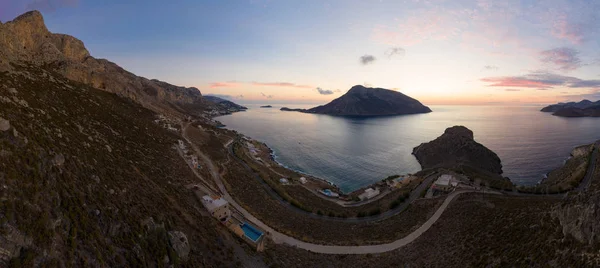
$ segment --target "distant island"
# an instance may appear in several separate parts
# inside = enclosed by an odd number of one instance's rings
[[[272,108],[272,106],[270,105],[266,105],[264,106],[260,106],[260,108]]]
[[[293,109],[308,113],[323,114],[342,116],[379,116],[400,115],[426,113],[432,112],[430,108],[422,104],[417,100],[407,96],[397,91],[380,88],[370,88],[359,85],[355,85],[347,93],[325,105],[312,108],[307,110]]]
[[[541,112],[551,112],[553,115],[563,117],[600,117],[600,101],[593,102],[589,100],[582,100],[584,101],[576,102],[560,103],[547,106],[541,109]]]
[[[301,112],[305,112],[308,110],[304,109],[294,108],[283,107],[279,110],[284,111],[290,111]]]

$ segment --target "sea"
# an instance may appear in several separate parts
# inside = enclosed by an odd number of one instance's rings
[[[563,118],[540,112],[541,106],[429,106],[434,112],[426,114],[363,118],[357,117],[343,117],[280,111],[280,107],[309,108],[313,105],[290,105],[275,105],[271,108],[261,108],[257,105],[247,105],[249,110],[216,118],[230,129],[235,130],[249,137],[267,144],[273,151],[277,162],[294,170],[330,181],[347,193],[371,184],[391,175],[414,173],[422,169],[411,152],[414,147],[439,137],[446,128],[457,125],[465,126],[473,131],[475,140],[495,152],[501,159],[505,176],[518,185],[534,185],[542,180],[548,172],[563,165],[574,147],[600,140],[600,118]]]

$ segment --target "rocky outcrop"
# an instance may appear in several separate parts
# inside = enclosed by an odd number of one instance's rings
[[[46,27],[41,13],[37,11],[30,11],[4,24],[0,24],[0,71],[6,71],[12,68],[10,63],[24,63],[50,67],[53,71],[57,71],[69,79],[129,98],[157,112],[166,113],[183,110],[176,107],[184,107],[188,110],[210,105],[202,101],[202,96],[198,88],[191,88],[175,86],[158,80],[151,80],[137,76],[125,70],[116,64],[107,60],[92,57],[81,41],[71,36],[51,33]]]
[[[586,195],[581,195],[571,197],[566,200],[555,208],[553,212],[554,217],[558,219],[562,228],[562,231],[565,236],[570,236],[576,239],[577,241],[591,245],[600,243],[600,194]]]
[[[0,131],[6,131],[10,129],[10,121],[0,117]]]
[[[187,259],[191,249],[190,250],[190,245],[186,235],[183,233],[179,231],[169,231],[168,233],[170,245],[177,254],[180,259],[185,260]]]
[[[350,89],[347,93],[325,105],[314,107],[305,111],[309,113],[324,114],[343,116],[375,116],[398,115],[411,114],[428,113],[432,110],[422,104],[417,100],[396,91],[380,88],[368,88],[360,85],[356,85]]]
[[[220,98],[216,96],[206,95],[208,96],[204,96],[205,99],[222,107],[227,110],[232,111],[240,111],[247,110],[248,108],[244,106],[240,105],[228,100]]]
[[[502,167],[500,158],[492,151],[474,140],[473,132],[464,126],[456,126],[445,129],[444,134],[432,141],[419,145],[413,149],[413,153],[421,165],[423,169],[440,167],[451,168],[455,168],[464,165],[496,174],[502,174]]]

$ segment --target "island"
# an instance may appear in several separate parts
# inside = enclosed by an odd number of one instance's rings
[[[266,105],[264,106],[260,106],[260,108],[272,108],[272,106],[270,105]]]
[[[309,109],[303,112],[309,113],[335,115],[338,116],[378,116],[401,115],[427,113],[431,112],[430,108],[422,104],[417,100],[396,91],[382,88],[371,88],[360,85],[355,85],[347,93],[325,105],[320,106]]]
[[[283,107],[279,110],[284,111],[290,111],[301,112],[305,112],[308,110],[304,109],[294,108]]]
[[[551,112],[553,116],[568,117],[600,117],[600,100],[595,102],[588,100],[583,100],[579,102],[560,103],[547,106],[541,109],[541,112]]]

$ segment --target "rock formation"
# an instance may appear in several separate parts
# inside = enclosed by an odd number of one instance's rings
[[[414,148],[413,152],[423,169],[440,167],[451,168],[455,168],[462,165],[475,168],[496,174],[502,174],[502,167],[500,158],[492,151],[474,140],[473,132],[464,126],[456,126],[445,129],[444,134],[432,141],[420,145]]]
[[[306,112],[310,113],[336,115],[343,116],[376,116],[397,115],[427,113],[432,111],[418,101],[399,92],[381,88],[369,88],[359,85],[355,85],[347,93],[325,105],[320,106],[309,109]]]
[[[172,107],[185,107],[189,111],[193,112],[207,105],[198,89],[175,86],[158,80],[151,80],[137,76],[125,70],[116,64],[107,60],[92,57],[81,41],[69,35],[51,33],[47,28],[40,12],[36,11],[30,11],[4,24],[0,23],[0,71],[8,71],[12,69],[11,64],[32,64],[38,66],[48,66],[57,72],[72,80],[129,98],[155,111],[166,113],[172,113],[178,111]]]

